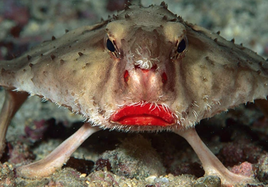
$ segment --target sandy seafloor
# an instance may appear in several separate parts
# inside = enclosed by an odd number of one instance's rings
[[[199,160],[188,144],[180,137],[172,133],[129,133],[104,131],[96,133],[91,137],[75,152],[70,160],[63,169],[46,178],[38,179],[24,179],[16,175],[13,169],[18,166],[44,157],[79,127],[82,119],[63,108],[59,108],[50,102],[41,102],[41,98],[31,97],[21,108],[10,124],[6,138],[8,146],[0,164],[0,186],[140,186],[153,187],[176,186],[221,186],[217,177],[202,177],[204,173]],[[66,1],[56,0],[43,1],[39,0],[33,1],[0,0],[0,56],[1,60],[9,58],[11,54],[16,56],[23,51],[45,40],[49,40],[52,36],[59,37],[64,34],[65,29],[71,30],[83,25],[91,25],[113,13],[109,10],[119,8],[115,4],[121,1],[70,0]],[[240,105],[234,110],[216,116],[209,120],[204,120],[196,126],[201,137],[208,146],[227,167],[233,171],[253,176],[259,182],[248,186],[265,186],[268,182],[268,140],[267,136],[268,130],[268,124],[267,120],[254,104]],[[170,10],[179,15],[189,22],[203,26],[214,32],[221,31],[221,35],[229,40],[235,38],[236,43],[249,47],[264,57],[268,57],[268,12],[268,0],[239,0],[235,1],[207,0],[166,0]],[[161,0],[152,0],[143,5],[160,4]],[[4,98],[4,93],[1,88],[0,95],[1,104]]]

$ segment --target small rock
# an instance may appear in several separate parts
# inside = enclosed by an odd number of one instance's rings
[[[221,187],[221,181],[219,177],[215,176],[204,176],[206,177],[202,177],[198,179],[197,180],[196,185],[195,183],[194,187]]]

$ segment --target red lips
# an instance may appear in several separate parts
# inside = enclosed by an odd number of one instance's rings
[[[169,109],[165,108],[161,105],[148,103],[149,104],[142,104],[138,105],[126,106],[120,109],[113,114],[110,119],[111,122],[115,122],[124,125],[130,125],[151,126],[167,126],[172,124],[175,123],[175,119],[172,113]]]

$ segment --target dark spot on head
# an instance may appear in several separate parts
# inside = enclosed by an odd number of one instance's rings
[[[163,0],[160,5],[161,6],[165,9],[169,8],[168,7],[167,5]]]
[[[83,56],[83,53],[82,52],[78,52],[79,57],[80,56]]]
[[[32,56],[28,55],[27,56],[28,61],[30,61],[31,57]]]
[[[47,71],[43,71],[43,75],[46,76],[47,76]]]
[[[113,15],[113,19],[116,20],[118,19],[118,16],[117,15]]]
[[[29,63],[29,67],[31,67],[32,69],[33,65],[32,63],[31,63]]]
[[[61,66],[63,64],[64,64],[65,61],[62,59],[60,61]]]
[[[67,29],[65,29],[65,33],[68,33],[70,31]]]
[[[52,36],[52,41],[57,39],[56,38],[55,36]]]
[[[168,21],[175,22],[177,21],[177,18],[173,18],[175,19],[171,19]],[[177,14],[173,15],[176,17],[177,17]]]
[[[126,10],[130,9],[130,8],[128,4],[126,4],[124,8],[124,10]]]
[[[81,68],[85,69],[85,68],[90,66],[90,63],[87,63]]]
[[[207,56],[205,57],[206,61],[208,61],[211,65],[215,65],[214,61],[212,60]]]
[[[69,106],[65,104],[61,104],[62,106],[67,108],[71,111],[72,111],[72,107]]]
[[[99,108],[98,111],[99,114],[103,116],[106,112],[106,111]]]
[[[56,56],[52,54],[51,56],[50,56],[53,61],[56,57]]]
[[[98,106],[95,100],[93,100],[93,106]],[[93,99],[95,99],[94,96]]]
[[[1,68],[1,74],[2,74],[7,71],[3,68]]]

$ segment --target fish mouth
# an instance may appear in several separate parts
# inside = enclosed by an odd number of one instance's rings
[[[166,107],[160,104],[145,103],[147,104],[128,105],[123,107],[118,110],[110,117],[110,121],[111,123],[115,123],[123,125],[133,126],[169,126],[175,123],[175,119],[173,113]]]

